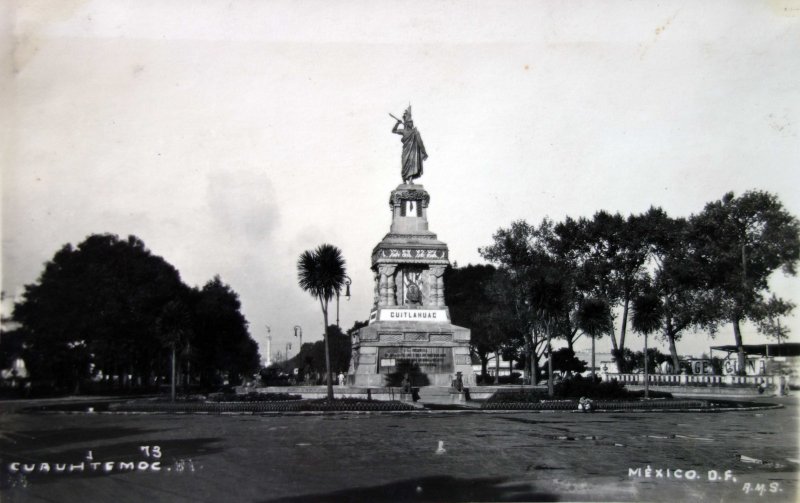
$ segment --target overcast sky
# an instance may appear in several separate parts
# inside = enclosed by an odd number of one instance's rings
[[[601,209],[628,215],[658,205],[674,216],[688,216],[729,191],[764,190],[776,193],[789,212],[800,216],[800,56],[800,1],[558,2],[101,1],[39,1],[4,2],[0,118],[5,143],[2,152],[2,289],[13,295],[38,278],[44,264],[65,243],[77,244],[91,233],[133,234],[179,270],[185,283],[200,286],[217,274],[239,294],[253,336],[265,352],[267,324],[272,328],[273,353],[293,341],[292,326],[302,325],[305,342],[321,338],[323,327],[319,304],[297,286],[295,261],[301,252],[328,241],[344,250],[354,298],[341,304],[342,328],[367,318],[372,303],[371,250],[390,228],[389,193],[400,181],[400,137],[392,134],[389,112],[399,116],[409,101],[429,154],[421,182],[430,193],[429,222],[459,265],[482,262],[476,249],[490,244],[493,232],[515,220],[588,216]],[[677,351],[698,354],[713,344],[733,344],[732,330],[725,326],[715,341],[687,333]],[[800,280],[777,275],[772,282],[775,292],[800,304]],[[745,343],[764,342],[751,326],[744,328]],[[798,316],[789,319],[793,340],[800,340]],[[630,343],[638,350],[642,340],[633,335]]]

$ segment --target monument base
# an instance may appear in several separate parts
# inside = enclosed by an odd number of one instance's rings
[[[368,374],[364,373],[352,375],[348,384],[352,386],[361,387],[388,387],[386,374],[376,373]],[[452,373],[424,373],[424,377],[428,381],[424,384],[412,384],[415,388],[428,386],[443,387],[450,387],[454,378]],[[465,385],[474,385],[474,383],[468,383],[468,379],[463,379]],[[412,383],[414,380],[414,376],[412,376]]]
[[[469,330],[446,322],[402,321],[377,321],[359,330],[358,342],[353,348],[353,360],[348,381],[350,385],[364,387],[400,386],[407,373],[411,386],[416,388],[425,386],[450,387],[460,371],[464,386],[474,386],[475,382],[469,347]]]

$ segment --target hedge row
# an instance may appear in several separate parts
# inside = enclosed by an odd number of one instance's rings
[[[329,404],[323,400],[305,401],[293,401],[279,402],[222,402],[188,403],[140,402],[130,402],[112,405],[109,410],[123,412],[180,412],[195,413],[199,412],[214,413],[273,412],[328,411],[401,411],[414,409],[413,405],[395,401],[346,401],[336,400]]]
[[[661,409],[693,409],[710,407],[708,402],[696,400],[668,400],[646,401],[629,401],[600,400],[592,402],[592,408],[596,410],[638,410]],[[482,405],[482,409],[489,410],[578,410],[578,401],[545,401],[543,402],[487,402]]]
[[[635,401],[644,397],[644,390],[630,391],[615,382],[609,383],[599,383],[591,384],[588,380],[574,379],[570,381],[566,381],[555,386],[554,391],[554,398],[559,399],[574,401],[581,397],[585,397],[597,401]],[[550,399],[546,390],[536,389],[524,389],[520,390],[499,390],[488,399],[488,403],[536,403]],[[666,392],[651,390],[649,394],[651,398],[658,398],[671,399],[672,395]]]

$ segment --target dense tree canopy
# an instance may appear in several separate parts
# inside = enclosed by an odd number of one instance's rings
[[[632,301],[645,293],[657,297],[660,303],[656,329],[649,327],[667,342],[674,369],[680,368],[676,343],[687,333],[701,329],[713,336],[720,324],[731,323],[742,361],[744,356],[739,325],[745,321],[755,322],[762,332],[777,338],[786,336],[779,319],[793,310],[794,304],[781,299],[767,299],[769,276],[778,269],[793,275],[800,252],[799,225],[797,219],[788,214],[774,195],[753,190],[739,197],[727,193],[720,201],[709,203],[701,213],[687,218],[673,218],[657,207],[627,218],[600,210],[591,219],[567,217],[557,224],[545,218],[537,227],[519,220],[495,233],[492,244],[479,250],[484,258],[497,265],[507,291],[514,322],[521,335],[515,345],[523,347],[531,376],[537,375],[538,361],[544,353],[544,340],[563,339],[570,350],[576,338],[594,331],[581,329],[586,320],[582,307],[603,303],[610,309],[612,317],[621,315],[618,340],[609,322],[602,334],[610,333],[612,350],[621,372],[626,365],[625,338]]]
[[[243,376],[249,375],[258,370],[260,364],[257,344],[249,335],[247,322],[241,312],[241,304],[237,294],[227,285],[222,282],[219,277],[215,277],[194,293],[194,329],[195,337],[188,350],[198,369],[201,382],[207,386],[217,385],[227,377],[230,382],[237,382]]]
[[[301,379],[312,384],[317,384],[316,376],[320,376],[320,382],[324,382],[327,370],[325,356],[325,340],[304,343],[295,356],[280,366],[290,373],[296,368],[301,372]],[[332,324],[328,329],[330,356],[330,361],[332,376],[335,382],[336,374],[341,372],[347,374],[349,369],[352,344],[350,335],[343,333],[340,327]]]
[[[75,247],[69,244],[61,248],[46,265],[37,281],[26,286],[22,299],[15,304],[13,318],[24,337],[28,366],[35,381],[49,383],[50,387],[72,390],[88,378],[110,379],[119,386],[139,386],[158,385],[168,373],[170,348],[180,349],[192,345],[197,348],[199,357],[208,358],[209,343],[202,341],[216,339],[214,359],[229,358],[227,363],[203,361],[197,370],[206,373],[244,373],[253,371],[252,360],[244,365],[239,359],[254,355],[257,369],[257,349],[247,333],[246,322],[239,312],[239,304],[226,306],[236,312],[237,337],[230,338],[230,332],[210,332],[196,315],[213,318],[223,316],[216,306],[198,307],[209,295],[205,288],[199,293],[182,283],[177,270],[162,258],[151,254],[140,239],[131,236],[124,240],[110,234],[90,236]]]
[[[702,212],[692,219],[692,240],[697,261],[701,264],[705,289],[713,295],[715,305],[719,308],[718,317],[733,326],[735,342],[738,347],[738,361],[740,373],[744,370],[745,360],[740,324],[745,321],[760,322],[767,311],[763,306],[769,301],[764,297],[769,291],[769,277],[779,269],[789,275],[795,275],[797,262],[800,258],[800,222],[787,212],[775,195],[760,191],[748,191],[737,198],[732,192],[726,194],[719,200],[707,204]]]
[[[495,353],[495,366],[500,365],[496,356],[513,343],[515,333],[514,313],[504,284],[507,280],[504,273],[489,265],[470,265],[461,268],[451,267],[445,271],[446,294],[446,303],[449,308],[452,323],[471,328],[471,352],[480,359],[482,368],[481,375],[486,376],[490,354]]]

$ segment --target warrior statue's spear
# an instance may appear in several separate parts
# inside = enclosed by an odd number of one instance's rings
[[[399,122],[403,122],[403,121],[399,119],[390,113],[389,112],[390,117],[391,117],[397,121]]]

